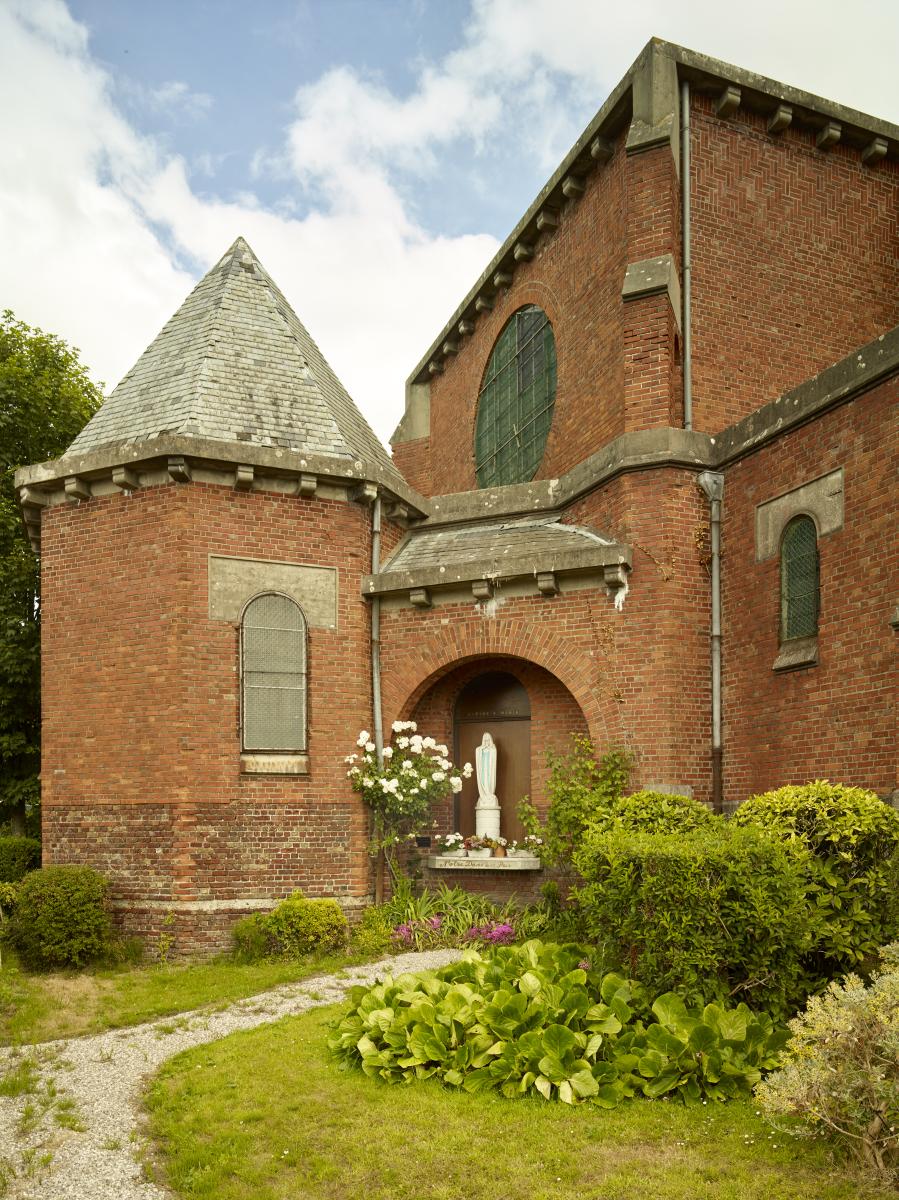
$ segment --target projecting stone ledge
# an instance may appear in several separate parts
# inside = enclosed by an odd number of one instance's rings
[[[427,866],[433,869],[473,871],[481,870],[492,871],[513,871],[542,870],[541,860],[535,856],[514,856],[482,858],[474,858],[438,855],[432,855],[427,857]]]

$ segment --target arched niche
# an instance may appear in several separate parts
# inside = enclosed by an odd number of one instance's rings
[[[500,834],[510,840],[522,838],[524,830],[517,816],[517,807],[522,798],[531,794],[531,706],[526,688],[513,674],[502,671],[487,671],[469,680],[457,696],[454,708],[454,750],[456,763],[475,762],[475,751],[485,732],[490,732],[497,749],[497,779],[496,792],[501,808]],[[474,774],[456,798],[455,828],[466,835],[475,833],[475,808],[479,794]]]

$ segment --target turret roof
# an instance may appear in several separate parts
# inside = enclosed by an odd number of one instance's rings
[[[68,454],[83,453],[112,443],[144,441],[165,433],[286,448],[306,453],[372,461],[399,478],[389,456],[285,298],[241,236],[201,280],[68,449]]]

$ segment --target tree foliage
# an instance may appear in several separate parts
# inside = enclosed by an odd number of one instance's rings
[[[17,467],[61,456],[102,401],[102,393],[91,381],[75,350],[57,337],[26,325],[7,310],[0,316],[0,825],[10,822],[21,832],[26,813],[30,814],[29,827],[35,829],[39,802],[40,722],[40,609],[38,564],[26,536],[14,488],[14,474]]]

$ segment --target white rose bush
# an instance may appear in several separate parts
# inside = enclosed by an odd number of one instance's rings
[[[448,757],[448,748],[431,737],[419,735],[415,721],[395,721],[391,728],[391,743],[383,747],[383,762],[379,766],[375,746],[368,731],[361,731],[357,740],[358,750],[344,759],[348,765],[347,775],[352,785],[372,811],[374,818],[374,834],[371,846],[372,853],[383,853],[392,873],[397,876],[392,852],[400,842],[419,833],[429,817],[431,805],[452,793],[460,792],[465,778],[472,775],[471,763],[457,769]]]

